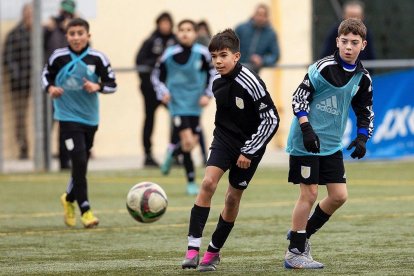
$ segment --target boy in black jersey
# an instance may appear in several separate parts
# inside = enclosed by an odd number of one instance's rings
[[[317,262],[311,257],[309,238],[327,222],[332,214],[345,203],[347,196],[346,178],[343,160],[341,140],[346,126],[350,105],[357,116],[357,136],[347,149],[356,148],[351,154],[352,158],[363,158],[366,151],[365,145],[373,131],[372,84],[370,75],[358,59],[359,54],[366,46],[366,28],[362,21],[355,19],[346,19],[340,24],[336,41],[339,50],[333,55],[324,58],[311,65],[303,81],[293,95],[293,111],[297,118],[293,120],[288,139],[287,151],[290,155],[289,183],[300,184],[300,195],[292,214],[292,227],[288,235],[290,242],[285,258],[284,267],[289,268],[323,268],[323,264]],[[312,207],[317,199],[318,185],[326,185],[328,195],[318,203],[313,213],[309,218]]]
[[[240,64],[239,39],[233,30],[228,29],[215,35],[209,44],[209,48],[214,66],[218,72],[213,82],[213,91],[216,102],[216,107],[214,137],[201,188],[191,212],[188,237],[188,249],[181,268],[197,268],[199,261],[199,252],[201,244],[202,233],[209,214],[212,197],[223,174],[229,169],[229,181],[224,208],[220,215],[216,230],[199,266],[199,271],[214,271],[220,260],[220,251],[232,229],[238,213],[241,197],[253,176],[264,153],[267,144],[276,132],[279,125],[279,117],[275,106],[262,80],[253,72]]]
[[[90,156],[90,150],[93,146],[94,136],[99,124],[99,111],[98,92],[105,94],[115,93],[116,89],[115,75],[111,68],[108,58],[101,52],[91,48],[89,44],[90,35],[88,22],[80,18],[75,18],[68,23],[66,34],[69,46],[62,48],[56,49],[50,57],[43,71],[42,79],[44,88],[53,100],[54,114],[54,119],[59,121],[60,134],[64,141],[72,162],[71,175],[67,189],[60,199],[64,209],[64,220],[67,226],[72,227],[76,225],[75,206],[75,201],[77,201],[81,214],[81,221],[85,228],[91,228],[97,226],[99,222],[98,218],[93,215],[88,198],[86,177],[88,161]]]

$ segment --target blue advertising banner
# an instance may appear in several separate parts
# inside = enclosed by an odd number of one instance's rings
[[[414,157],[414,69],[396,72],[375,76],[373,78],[374,100],[374,111],[375,115],[374,122],[374,131],[373,135],[367,144],[367,153],[365,158],[370,159],[393,159],[407,157],[409,156]],[[356,119],[354,114],[351,110],[343,140],[343,145],[345,149],[356,136]],[[350,158],[350,152],[344,149],[344,156]]]

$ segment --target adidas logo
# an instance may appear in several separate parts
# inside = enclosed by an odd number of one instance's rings
[[[337,108],[337,99],[336,95],[321,101],[320,103],[316,104],[316,108],[324,112],[326,112],[335,115],[339,115],[340,113]]]
[[[244,181],[238,184],[240,186],[246,187],[248,185],[246,181]]]
[[[302,83],[307,86],[310,87],[310,83],[308,79],[304,79]]]
[[[259,111],[266,108],[268,106],[262,102],[259,107]]]
[[[78,90],[82,89],[82,85],[79,84],[77,80],[73,77],[70,77],[66,79],[62,85],[63,88],[74,90]]]

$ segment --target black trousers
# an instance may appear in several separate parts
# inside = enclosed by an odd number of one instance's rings
[[[71,201],[77,201],[82,213],[90,209],[88,198],[86,173],[87,175],[87,167],[91,149],[93,145],[94,137],[98,127],[96,126],[89,126],[84,124],[73,122],[66,122],[60,121],[60,134],[69,153],[72,164],[71,173],[71,180],[69,183],[67,191],[68,195],[66,200]]]
[[[151,73],[139,73],[139,75],[141,82],[140,88],[144,98],[144,103],[145,115],[143,131],[143,144],[146,156],[152,154],[152,146],[151,137],[153,132],[154,122],[154,115],[157,108],[162,104],[157,98],[152,84],[150,78]]]
[[[14,88],[11,93],[12,93],[11,97],[12,107],[14,112],[15,122],[15,135],[18,146],[19,154],[19,158],[28,158],[28,150],[27,129],[27,125],[26,123],[29,104],[30,92],[28,87],[26,88]]]

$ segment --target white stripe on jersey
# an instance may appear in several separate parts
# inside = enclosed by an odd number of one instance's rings
[[[99,57],[101,59],[104,66],[107,67],[109,64],[110,63],[108,57],[107,59],[106,55],[101,52],[98,51],[94,49],[90,49],[88,54]]]
[[[321,59],[316,62],[316,67],[319,68],[319,67],[322,63],[331,61],[335,60],[334,55],[330,55],[330,56],[325,57]]]
[[[255,154],[259,149],[263,147],[263,146],[275,132],[279,122],[275,114],[273,108],[263,113],[260,113],[261,122],[256,133],[252,135],[251,139],[245,142],[245,146],[240,151],[247,154]]]
[[[222,77],[217,71],[214,76],[213,82],[214,81],[217,79],[218,79]]]
[[[310,111],[308,98],[310,94],[310,92],[305,90],[301,88],[299,88],[294,92],[292,102],[293,109],[295,114],[302,110],[303,110],[309,113],[309,111]]]
[[[256,78],[247,68],[243,67],[239,74],[238,75],[235,79],[244,89],[246,89],[249,94],[250,94],[254,101],[256,101],[266,95],[266,91],[260,83]]]
[[[49,83],[46,77],[47,74],[49,74],[49,71],[47,69],[47,65],[45,65],[42,73],[42,88],[44,91]]]
[[[363,72],[366,77],[368,77],[368,78],[370,81],[369,92],[372,92],[373,88],[372,90],[372,79],[368,71],[365,69],[364,72]]]
[[[101,92],[101,93],[106,94],[114,93],[115,92],[117,88],[116,87],[104,86],[103,87],[103,88]]]
[[[178,44],[171,46],[166,49],[170,48],[173,50],[164,51],[164,52],[161,57],[159,62],[162,63],[169,57],[177,54],[182,52],[183,50],[183,48]]]
[[[326,67],[330,65],[333,65],[338,63],[334,60],[331,61],[328,61],[321,63],[319,67],[317,67],[317,70],[320,72]]]
[[[69,55],[70,53],[70,51],[68,47],[64,47],[66,48],[59,48],[54,51],[49,58],[48,62],[51,66],[52,65],[55,59],[61,56]]]
[[[157,96],[157,99],[160,100],[162,99],[164,95],[168,93],[168,89],[164,83],[160,81],[160,71],[159,64],[157,64],[151,74],[150,79]]]

